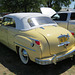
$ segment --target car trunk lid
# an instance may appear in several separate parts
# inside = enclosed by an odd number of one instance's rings
[[[51,17],[56,13],[55,10],[51,9],[53,8],[45,7],[41,7],[40,9],[43,15],[44,14],[50,17]]]
[[[49,46],[49,50],[50,54],[56,54],[64,51],[68,51],[71,47],[72,49],[72,45],[74,45],[74,39],[70,32],[67,30],[58,26],[44,26],[46,27],[41,27],[36,29],[36,31],[42,35],[44,37],[45,37]]]

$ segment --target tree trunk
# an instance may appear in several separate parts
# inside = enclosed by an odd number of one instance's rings
[[[52,5],[50,1],[47,2],[48,7],[52,8]]]

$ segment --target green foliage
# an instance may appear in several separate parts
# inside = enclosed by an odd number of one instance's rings
[[[71,0],[49,0],[47,3],[48,7],[50,7],[54,9],[55,11],[59,11],[60,10],[62,6],[67,6],[65,7],[69,6],[70,3],[71,5]]]
[[[68,5],[72,2],[70,1],[75,1],[73,0],[0,0],[2,5],[2,7],[0,7],[0,13],[1,11],[4,12],[35,12],[33,11],[38,12],[40,11],[40,7],[43,6],[47,6],[52,8],[56,11],[59,11],[60,10],[62,6],[70,6]]]
[[[46,1],[45,3],[46,0],[2,0],[2,9],[3,9],[8,12],[24,12],[22,11],[26,12],[33,11],[37,11],[35,12],[39,11],[40,6],[41,4],[46,5]]]

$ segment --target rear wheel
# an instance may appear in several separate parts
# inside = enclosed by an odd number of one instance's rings
[[[19,48],[19,54],[21,61],[25,64],[27,64],[29,60],[29,58],[28,54],[25,49]]]

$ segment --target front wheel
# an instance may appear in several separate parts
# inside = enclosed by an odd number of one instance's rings
[[[19,54],[21,61],[25,64],[27,64],[29,60],[29,58],[28,54],[25,49],[19,48]]]

